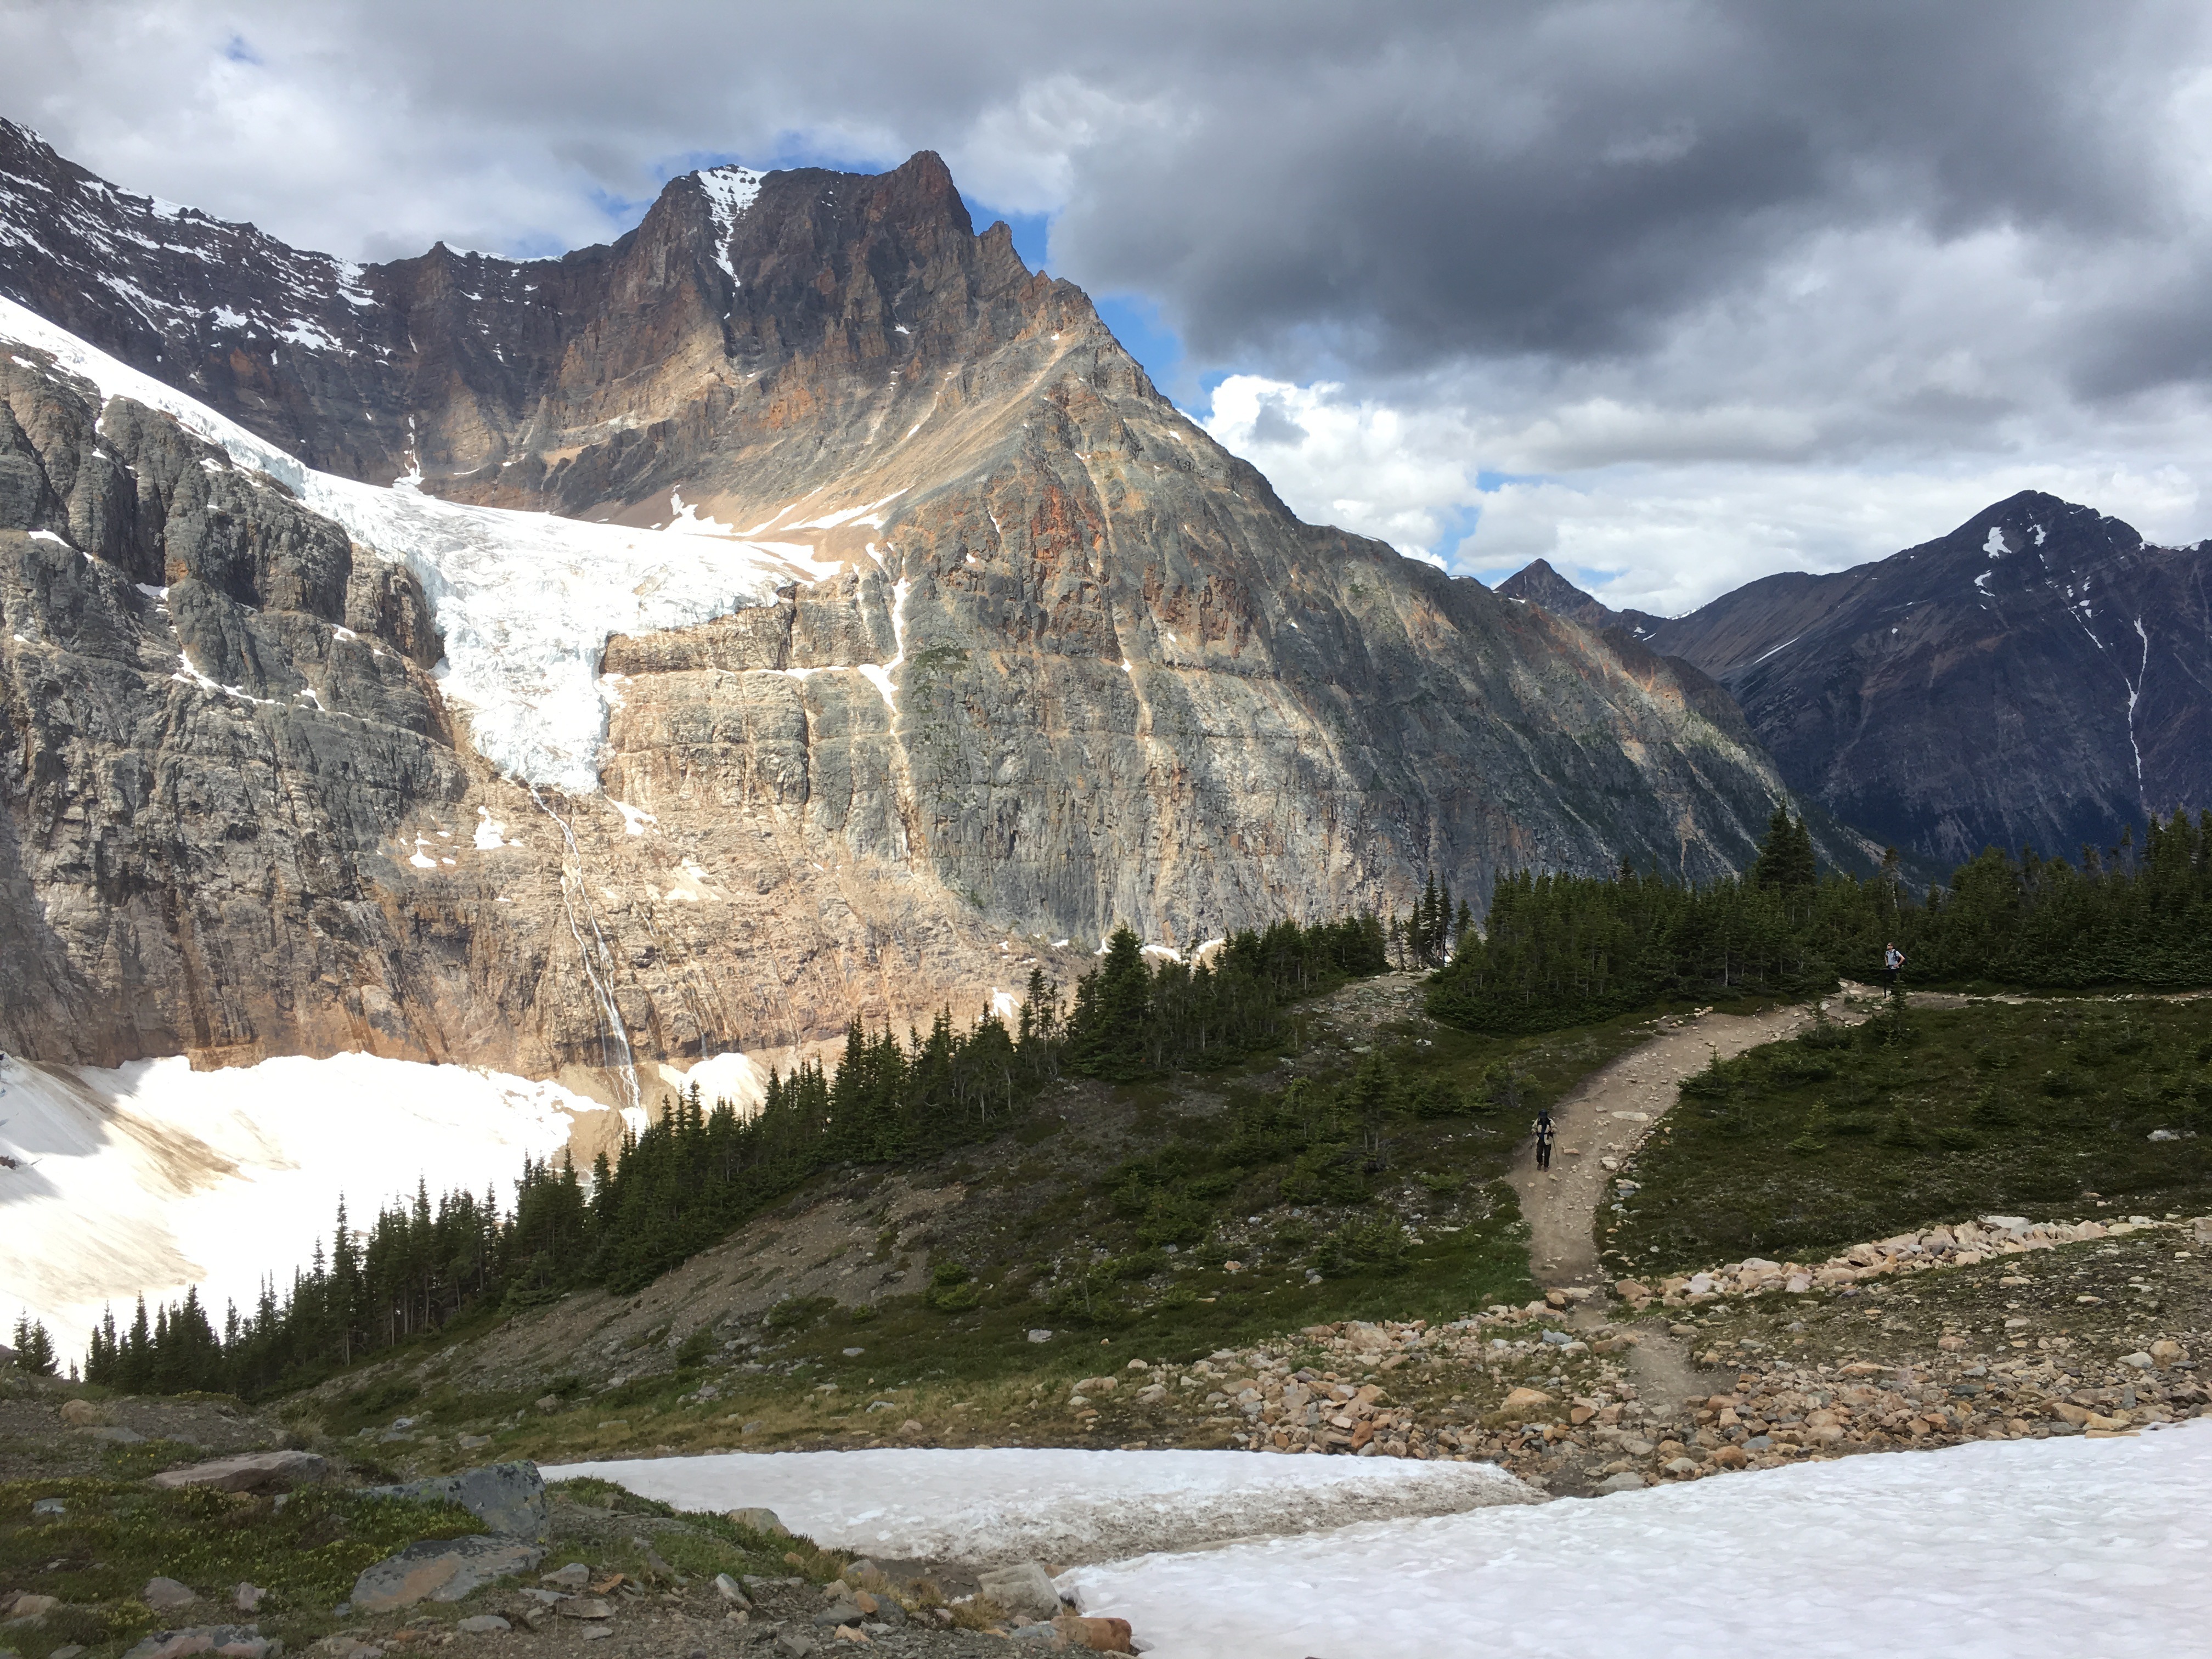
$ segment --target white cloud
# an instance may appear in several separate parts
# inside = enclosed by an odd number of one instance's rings
[[[1494,582],[1540,556],[1613,607],[1680,615],[1750,580],[1789,569],[1837,570],[1944,535],[1987,505],[2026,489],[2043,489],[2129,520],[2151,540],[2181,541],[2191,534],[2207,503],[2203,478],[2171,465],[2147,471],[2125,462],[2053,462],[1957,472],[1881,474],[1838,468],[1713,465],[1681,469],[1626,469],[1564,481],[1510,482],[1480,496],[1480,524],[1454,561],[1454,568]]]
[[[1448,415],[1413,415],[1375,403],[1348,401],[1338,385],[1301,386],[1237,374],[1217,387],[1205,425],[1212,437],[1258,465],[1300,516],[1382,540],[1408,553],[1438,554],[1450,526],[1475,495],[1467,434]]]
[[[2212,492],[2212,441],[2158,458],[2053,445],[2037,457],[1974,457],[1955,464],[1850,465],[1823,462],[1790,435],[1804,417],[1771,410],[1780,437],[1760,433],[1759,410],[1723,410],[1683,416],[1597,401],[1514,423],[1451,406],[1399,408],[1352,398],[1333,383],[1303,386],[1247,374],[1223,382],[1204,424],[1217,441],[1259,465],[1299,516],[1365,534],[1493,584],[1534,558],[1544,557],[1612,605],[1678,615],[1750,580],[1784,569],[1838,570],[1942,535],[1990,502],[2032,488],[2087,503],[2132,523],[2150,540],[2185,544],[2200,537]],[[1599,457],[1606,464],[1505,477],[1536,458]],[[2211,422],[2183,428],[2211,441]]]

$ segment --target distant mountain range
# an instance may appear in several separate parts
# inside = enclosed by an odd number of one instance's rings
[[[1794,790],[1876,839],[1946,866],[1991,845],[2075,858],[2081,844],[2105,847],[2148,814],[2212,808],[2212,542],[2183,549],[2148,546],[2128,524],[2045,494],[2026,491],[1983,510],[1946,537],[1832,575],[1790,572],[1753,581],[1680,618],[1610,610],[1538,561],[1501,585],[1498,591],[1704,672],[1727,689]]]

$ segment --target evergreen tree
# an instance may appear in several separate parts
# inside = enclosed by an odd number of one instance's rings
[[[34,1376],[51,1376],[56,1372],[57,1358],[50,1334],[41,1322],[33,1320],[25,1313],[19,1316],[13,1331],[13,1346],[16,1354],[15,1364],[19,1368]]]
[[[1668,999],[1700,1000],[1742,993],[1798,995],[1832,988],[1839,975],[1873,976],[1888,942],[1900,945],[1920,982],[1989,981],[2058,990],[2130,985],[2179,988],[2212,983],[2212,815],[2193,821],[2180,813],[2122,842],[2122,856],[2078,867],[2024,850],[2017,860],[1990,848],[1916,903],[1905,892],[1893,853],[1872,878],[1818,877],[1804,822],[1778,811],[1750,876],[1692,889],[1624,868],[1611,880],[1525,873],[1498,878],[1484,939],[1467,941],[1430,990],[1431,1012],[1473,1030],[1539,1031],[1609,1017]]]
[[[1110,1080],[1124,1080],[1139,1074],[1146,1066],[1143,1027],[1151,1000],[1152,976],[1144,961],[1139,938],[1125,924],[1118,925],[1109,938],[1102,967],[1081,981],[1067,1030],[1070,1067],[1083,1074]]]

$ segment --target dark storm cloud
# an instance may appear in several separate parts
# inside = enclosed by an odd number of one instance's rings
[[[1917,469],[1923,483],[1879,488],[1944,514],[1984,487],[2096,480],[2100,506],[2153,503],[2174,531],[2193,529],[2212,373],[2212,9],[2166,0],[1456,0],[1122,1],[1113,7],[726,0],[0,0],[0,107],[115,179],[360,258],[454,245],[535,254],[619,234],[671,173],[720,157],[888,167],[924,147],[944,154],[973,206],[1050,216],[1051,268],[1093,290],[1149,299],[1189,353],[1170,390],[1195,403],[1203,370],[1243,374],[1224,440],[1257,455],[1300,509],[1425,547],[1476,514],[1499,556],[1600,520],[1624,568],[1656,514],[1678,527],[1649,592],[1689,592],[1701,550],[1725,530],[1750,570],[1811,502],[1859,557],[1944,528],[1868,517],[1855,477]],[[1477,487],[1501,473],[1565,480],[1568,495]]]
[[[2172,169],[2157,121],[2163,94],[2203,64],[2198,9],[2066,5],[1787,5],[1625,4],[1441,10],[1422,24],[1335,42],[1328,52],[1221,54],[1188,126],[1087,173],[1055,240],[1073,266],[1105,284],[1164,289],[1200,352],[1224,356],[1306,342],[1358,365],[1410,367],[1451,352],[1601,355],[1638,349],[1676,312],[1736,287],[1778,252],[1836,228],[1898,224],[1948,239],[2001,224],[2055,238],[2128,237],[2156,232],[2169,212]]]
[[[343,176],[311,210],[283,164],[226,131],[222,108],[289,82],[334,126],[327,142],[413,192],[380,238],[532,241],[592,231],[595,203],[648,197],[662,172],[696,155],[828,152],[884,165],[927,146],[954,157],[969,191],[1060,211],[1054,255],[1079,280],[1158,297],[1202,356],[1332,357],[1355,369],[1413,368],[1458,353],[1599,356],[1644,349],[1674,315],[1735,288],[1780,252],[1832,228],[1899,222],[1949,238],[2000,223],[2057,238],[2144,236],[2171,218],[2175,167],[2160,122],[2166,95],[2204,64],[2203,7],[2021,0],[1943,3],[1597,0],[1580,4],[1121,4],[1103,12],[1011,3],[750,5],[658,3],[107,5],[0,4],[19,49],[0,72],[0,96],[61,139],[180,174],[213,162],[224,207],[276,220],[344,211]]]

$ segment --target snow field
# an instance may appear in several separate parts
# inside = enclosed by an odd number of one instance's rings
[[[2133,1437],[1981,1443],[1932,1452],[1865,1455],[1580,1501],[1358,1526],[1324,1536],[1276,1537],[1201,1553],[1150,1555],[1063,1574],[1088,1613],[1127,1618],[1160,1659],[1485,1659],[1503,1654],[1577,1659],[1730,1659],[1735,1656],[2036,1659],[2202,1651],[2212,1625],[2212,1420]]]
[[[893,1559],[930,1559],[984,1565],[1035,1559],[1060,1564],[1103,1561],[1148,1551],[1194,1549],[1236,1538],[1308,1532],[1401,1516],[1448,1515],[1483,1506],[1541,1503],[1541,1496],[1492,1465],[1416,1462],[1382,1459],[1263,1456],[1233,1452],[991,1449],[888,1449],[841,1452],[738,1454],[583,1463],[543,1469],[548,1481],[592,1475],[685,1510],[718,1511],[757,1505],[775,1510],[787,1525],[824,1545]]]
[[[184,1057],[134,1062],[112,1070],[33,1066],[9,1056],[0,1070],[0,1149],[25,1167],[0,1172],[0,1317],[26,1310],[46,1323],[64,1357],[79,1355],[106,1303],[126,1325],[136,1297],[173,1301],[193,1284],[218,1329],[228,1301],[250,1312],[264,1274],[275,1274],[280,1292],[330,1233],[342,1194],[356,1226],[366,1228],[387,1200],[413,1195],[419,1176],[430,1172],[433,1195],[455,1186],[494,1190],[507,1208],[525,1156],[549,1157],[567,1145],[574,1117],[607,1109],[558,1086],[493,1072],[343,1054],[328,1059],[276,1058],[250,1066],[195,1073]]]
[[[239,467],[267,472],[381,556],[404,563],[423,586],[447,650],[439,671],[446,695],[471,709],[475,746],[506,775],[576,795],[595,792],[610,702],[598,669],[611,635],[677,629],[772,600],[778,586],[832,575],[842,566],[817,559],[810,542],[751,542],[718,533],[727,527],[680,512],[672,534],[540,514],[465,506],[420,494],[408,480],[390,489],[315,471],[196,400],[127,366],[13,301],[0,296],[0,340],[51,352],[60,367],[94,382],[104,397],[126,397],[172,415],[190,432],[223,448]]]

